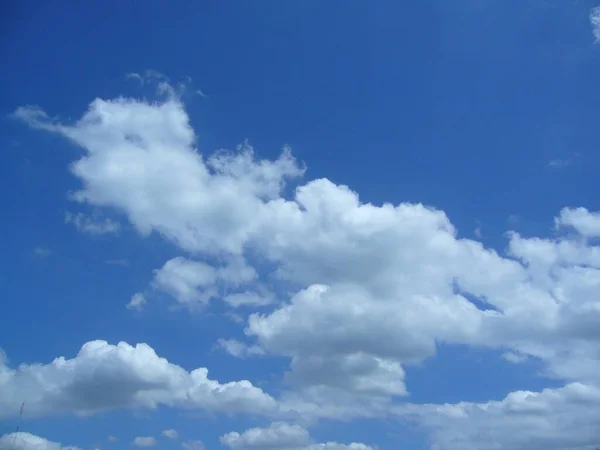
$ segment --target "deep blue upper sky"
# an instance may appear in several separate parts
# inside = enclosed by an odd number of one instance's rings
[[[600,94],[594,89],[599,65],[587,13],[593,2],[468,0],[460,2],[308,2],[179,2],[167,8],[162,2],[118,2],[93,4],[40,2],[24,2],[6,7],[1,53],[9,68],[2,73],[3,113],[9,113],[18,104],[46,105],[64,116],[77,117],[92,98],[121,94],[124,74],[151,68],[178,80],[191,75],[195,85],[209,96],[189,106],[203,150],[234,146],[246,137],[265,156],[275,152],[287,142],[303,160],[310,161],[310,173],[353,186],[366,200],[419,201],[444,208],[461,226],[463,216],[477,219],[497,233],[509,214],[528,215],[532,209],[544,219],[564,205],[594,201],[579,196],[591,191],[594,136],[594,110]],[[567,171],[548,170],[548,162],[557,159],[579,162]],[[17,139],[20,130],[4,130],[5,139]]]
[[[73,358],[83,343],[95,339],[149,343],[160,355],[186,368],[209,367],[211,376],[221,381],[247,378],[260,386],[280,388],[274,379],[289,363],[277,357],[255,364],[225,356],[214,349],[215,340],[243,332],[227,318],[156,310],[137,316],[123,307],[131,295],[150,282],[153,270],[181,252],[157,236],[141,239],[130,226],[116,238],[85,236],[64,223],[65,211],[77,209],[66,195],[81,185],[67,170],[81,152],[60,137],[35,131],[9,116],[19,106],[36,105],[67,122],[81,117],[93,99],[151,95],[125,74],[153,69],[177,83],[191,77],[191,85],[206,95],[184,95],[184,101],[202,153],[234,147],[248,138],[260,157],[274,159],[288,143],[297,159],[307,165],[306,179],[326,178],[354,189],[364,202],[420,202],[444,210],[462,237],[475,238],[502,253],[507,245],[505,232],[513,228],[526,236],[552,236],[553,219],[563,207],[585,206],[591,211],[600,210],[598,171],[598,125],[600,46],[595,45],[588,14],[595,1],[533,0],[395,1],[156,1],[64,2],[28,0],[1,5],[0,60],[5,61],[0,74],[0,179],[1,195],[0,344],[13,368],[22,363],[48,363],[58,356]],[[539,365],[506,366],[496,351],[441,346],[438,357],[407,369],[412,402],[498,401],[515,389],[537,389],[564,384],[539,377]],[[163,408],[140,419],[123,410],[82,419],[69,416],[27,419],[26,430],[55,441],[91,449],[110,434],[123,436],[122,449],[136,436],[152,435],[167,427],[205,442],[207,449],[218,448],[218,435],[262,422],[245,418],[209,421]],[[427,436],[407,426],[371,420],[360,428],[337,422],[322,422],[310,431],[316,441],[370,442],[384,449],[426,449]],[[13,431],[14,420],[0,420],[0,434]],[[127,269],[104,261],[128,259]]]

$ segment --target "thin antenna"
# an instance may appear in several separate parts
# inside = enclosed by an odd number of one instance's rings
[[[22,422],[23,418],[23,413],[25,402],[23,402],[20,408],[19,420],[14,436],[12,450],[15,450],[16,442]]]

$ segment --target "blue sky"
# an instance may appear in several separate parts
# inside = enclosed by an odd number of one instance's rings
[[[585,450],[600,442],[592,412],[600,406],[600,272],[597,125],[600,61],[600,13],[594,1],[464,0],[455,2],[279,1],[243,2],[24,2],[4,7],[0,53],[9,66],[0,75],[1,198],[3,243],[1,276],[0,379],[0,449],[75,447],[106,450],[138,447],[241,450],[538,449]],[[13,436],[25,401],[21,434]]]

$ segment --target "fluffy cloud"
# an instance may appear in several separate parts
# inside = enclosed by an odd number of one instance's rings
[[[435,405],[401,405],[397,407],[397,412],[406,418],[415,419],[433,431],[434,450],[456,450],[490,448],[501,450],[521,449],[526,450],[584,450],[596,448],[600,440],[600,429],[598,425],[597,412],[600,407],[600,389],[597,387],[574,383],[559,389],[547,389],[541,392],[516,391],[511,393],[502,400],[483,403],[474,403],[464,402],[457,404]]]
[[[192,261],[181,257],[177,257],[166,262],[162,268],[155,271],[154,286],[158,289],[170,295],[182,304],[187,305],[198,303],[206,303],[218,294],[216,289],[217,271],[211,266],[202,262]]]
[[[273,161],[257,159],[250,145],[204,157],[194,148],[195,136],[182,103],[174,96],[155,104],[133,99],[95,100],[80,121],[66,126],[37,108],[21,108],[14,113],[33,127],[60,134],[84,148],[86,153],[70,167],[82,186],[73,199],[99,208],[108,207],[121,212],[141,234],[157,233],[180,248],[187,256],[172,259],[156,272],[152,286],[184,304],[203,304],[218,294],[231,306],[257,307],[264,297],[257,288],[254,269],[245,270],[248,261],[258,260],[263,273],[278,284],[276,291],[282,301],[266,314],[251,313],[245,331],[254,342],[247,344],[225,339],[220,344],[243,357],[247,348],[256,348],[267,354],[289,357],[291,367],[285,378],[292,390],[281,397],[281,408],[309,416],[345,417],[388,414],[395,398],[409,394],[410,380],[405,379],[403,364],[433,356],[439,342],[500,348],[514,364],[529,356],[541,359],[547,375],[593,388],[600,386],[600,248],[593,242],[599,235],[599,213],[582,208],[564,208],[555,220],[557,234],[550,238],[508,234],[508,251],[502,255],[474,240],[462,238],[443,211],[417,204],[377,205],[361,202],[358,193],[323,178],[302,183],[289,195],[284,195],[284,185],[305,173],[287,148]],[[262,397],[266,410],[273,408],[274,400],[247,384],[244,391]],[[159,402],[179,405],[193,402],[172,399],[171,392]],[[239,292],[221,292],[220,285],[240,286]],[[133,404],[148,396],[136,394]],[[540,421],[548,412],[539,409]]]
[[[77,450],[81,450],[80,448],[73,446],[64,446],[59,443],[50,441],[44,438],[25,432],[21,432],[17,433],[12,433],[4,435],[0,438],[0,450]]]
[[[443,213],[416,205],[374,207],[360,204],[354,194],[327,182],[300,187],[295,198],[302,203],[305,217],[294,236],[283,237],[291,228],[282,226],[270,230],[276,244],[266,248],[285,264],[282,273],[309,287],[292,297],[289,303],[267,315],[254,314],[249,319],[247,333],[256,337],[267,351],[292,357],[290,379],[315,388],[346,386],[350,392],[396,395],[403,394],[401,363],[434,355],[436,342],[484,345],[500,348],[510,347],[518,353],[537,357],[546,362],[551,375],[566,379],[597,380],[600,373],[598,331],[600,304],[596,294],[600,286],[600,249],[581,239],[594,236],[596,214],[583,210],[564,210],[557,222],[559,227],[572,226],[577,233],[553,239],[525,238],[515,233],[510,235],[508,256],[503,257],[474,241],[459,238]],[[308,197],[317,207],[302,199],[308,188],[314,192]]]
[[[242,433],[232,432],[228,433],[220,438],[221,443],[233,450],[373,450],[373,448],[364,444],[356,443],[346,445],[333,442],[325,443],[313,443],[308,432],[303,428],[297,425],[292,425],[282,422],[275,422],[267,428],[254,428],[246,430]]]
[[[0,418],[18,415],[21,402],[26,401],[28,415],[44,415],[68,412],[83,414],[120,407],[155,408],[159,405],[190,409],[197,408],[215,412],[262,414],[274,411],[277,405],[274,399],[247,381],[230,382],[222,384],[208,378],[208,369],[200,368],[190,372],[158,356],[150,346],[143,344],[132,346],[126,343],[111,345],[103,341],[93,341],[85,344],[74,359],[57,358],[50,364],[21,365],[16,369],[10,369],[4,364],[0,365]]]
[[[182,104],[175,97],[158,104],[121,98],[109,101],[98,99],[93,102],[85,115],[74,125],[64,125],[52,120],[39,108],[21,107],[13,115],[28,122],[32,127],[58,133],[87,150],[87,154],[71,166],[72,173],[83,182],[83,188],[73,194],[73,200],[99,206],[110,206],[123,212],[142,235],[156,231],[188,251],[197,252],[241,254],[248,236],[261,219],[263,200],[279,197],[286,180],[303,174],[288,149],[275,161],[257,161],[250,146],[244,145],[234,154],[219,152],[206,160],[194,149],[195,136]]]
[[[153,437],[137,437],[133,440],[133,444],[138,447],[152,447],[158,444],[157,440]]]
[[[591,238],[596,237],[600,237],[600,213],[594,213],[587,210],[586,208],[581,207],[579,208],[565,208],[560,212],[560,216],[555,221],[557,227],[569,226],[574,228],[581,236]]]
[[[256,271],[241,258],[231,258],[229,262],[218,267],[214,267],[206,263],[181,257],[176,257],[166,262],[162,268],[155,270],[154,279],[152,283],[153,287],[175,299],[181,306],[192,307],[207,304],[211,299],[219,295],[221,286],[233,287],[253,281],[257,276]]]

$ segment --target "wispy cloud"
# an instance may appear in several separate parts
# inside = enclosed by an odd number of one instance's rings
[[[125,75],[126,79],[129,79],[136,80],[143,84],[144,80],[142,76],[138,73],[134,72],[130,73],[128,73]]]
[[[65,214],[65,223],[67,224],[72,223],[80,232],[91,235],[115,234],[119,233],[121,227],[119,223],[107,218],[101,220],[96,218],[87,216],[82,213],[72,213],[67,211]]]
[[[205,447],[202,441],[198,440],[193,440],[195,441],[187,441],[182,443],[182,446],[184,450],[205,450]]]
[[[153,437],[136,437],[133,442],[133,444],[139,447],[151,447],[156,445],[157,444],[157,440]]]
[[[105,263],[111,265],[123,267],[128,267],[131,265],[130,264],[129,260],[125,259],[114,259],[110,260],[106,260]]]
[[[590,11],[590,17],[589,15],[591,26],[592,24],[592,29],[595,39],[596,42],[600,42],[600,6],[597,6]]]
[[[10,117],[21,120],[33,128],[38,129],[57,132],[60,130],[60,126],[56,124],[56,119],[51,117],[38,106],[36,105],[25,105],[17,108],[10,116]]]
[[[179,435],[177,431],[173,429],[169,429],[162,431],[162,433],[161,434],[166,437],[172,439],[178,439]]]
[[[548,163],[548,167],[555,169],[560,169],[568,167],[573,165],[573,160],[570,158],[566,159],[554,159],[549,161]]]
[[[141,86],[151,85],[155,86],[159,94],[166,95],[171,98],[179,98],[186,93],[198,95],[203,98],[208,98],[208,95],[194,85],[192,78],[188,75],[184,76],[185,81],[178,83],[172,83],[169,77],[153,69],[148,69],[141,73],[135,72],[127,73],[125,76],[126,79],[137,81]]]
[[[127,302],[126,308],[131,310],[140,311],[142,310],[147,303],[146,299],[144,295],[144,294],[138,292],[133,295],[130,300],[128,304]]]
[[[219,339],[219,340],[215,347],[223,349],[224,351],[233,356],[239,358],[247,358],[247,357],[264,355],[265,354],[264,350],[260,347],[256,345],[247,345],[246,343],[233,339]]]
[[[155,70],[147,69],[143,73],[133,72],[125,74],[126,79],[138,81],[142,85],[147,83],[159,81],[169,81],[168,77],[161,73]]]
[[[39,246],[34,248],[34,252],[35,256],[42,258],[48,257],[49,256],[53,253],[51,249],[41,246]]]
[[[527,355],[522,354],[515,352],[507,352],[502,355],[502,356],[505,360],[513,364],[518,364],[527,361],[528,358]]]

